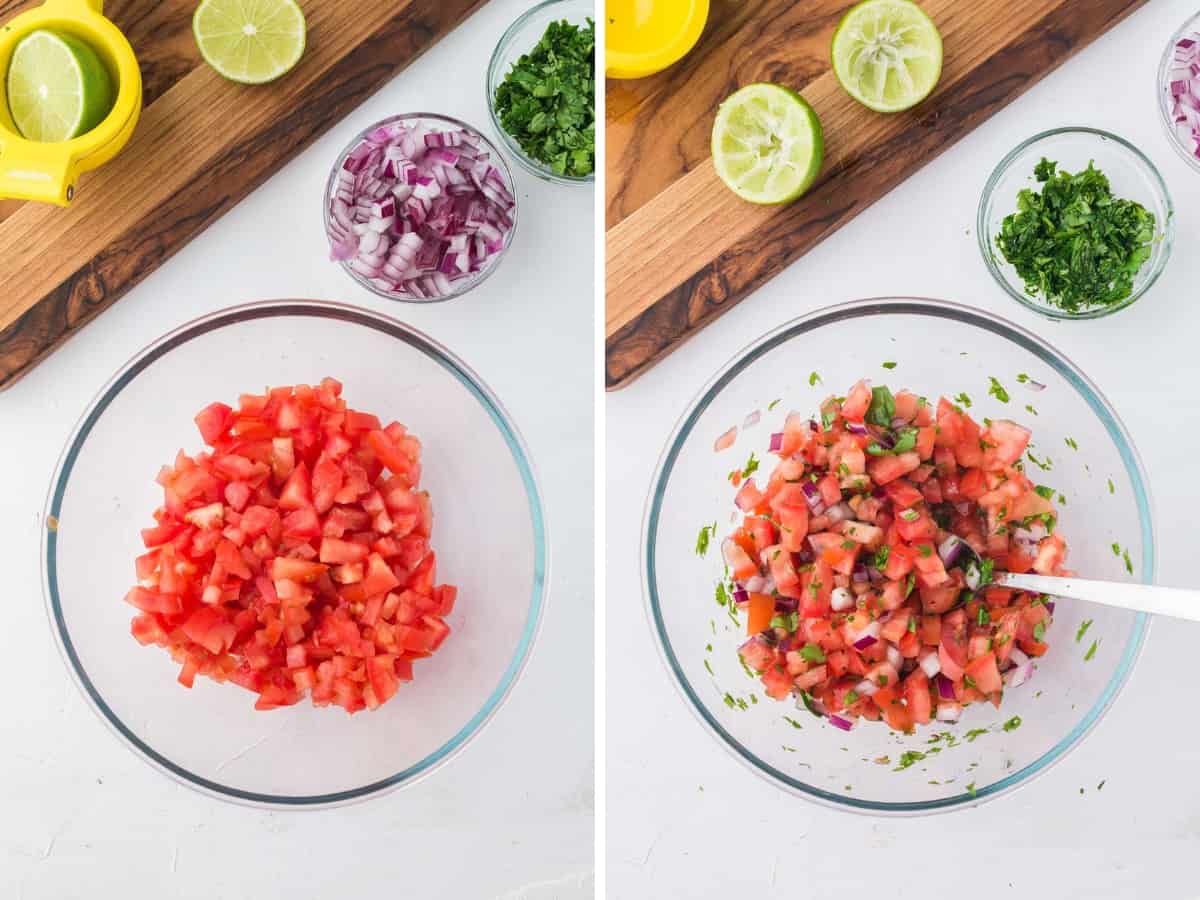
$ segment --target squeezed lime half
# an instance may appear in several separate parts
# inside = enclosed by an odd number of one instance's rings
[[[742,199],[758,204],[780,204],[790,202],[801,196],[815,180],[823,159],[823,133],[817,114],[795,90],[772,84],[758,83],[741,88],[719,106],[712,133],[712,155],[715,169],[724,183]]]
[[[245,84],[259,84],[273,81],[293,68],[301,58],[306,45],[306,20],[300,8],[293,0],[202,0],[193,17],[193,32],[199,49],[206,62],[225,78]]]
[[[865,106],[879,112],[896,112],[911,108],[931,93],[940,78],[943,54],[941,35],[931,19],[911,0],[866,0],[847,11],[834,34],[832,45],[832,62],[835,75],[848,93]]]
[[[112,79],[94,49],[72,35],[43,29],[31,32],[17,44],[13,51],[6,79],[6,88],[10,113],[20,134],[31,141],[56,142],[69,140],[95,128],[111,110],[115,97]]]

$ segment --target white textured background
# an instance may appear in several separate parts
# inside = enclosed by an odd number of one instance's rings
[[[1168,144],[1153,100],[1157,63],[1168,36],[1196,9],[1196,0],[1153,0],[986,123],[625,390],[610,394],[607,401],[608,891],[610,898],[678,897],[931,898],[1149,898],[1175,900],[1200,896],[1197,862],[1200,849],[1200,728],[1190,695],[1200,626],[1156,620],[1139,667],[1109,715],[1083,744],[1045,775],[1016,793],[975,809],[923,819],[887,820],[834,812],[780,792],[749,772],[716,743],[686,708],[658,657],[643,610],[639,577],[639,527],[654,465],[672,426],[703,383],[740,348],[777,324],[829,303],[883,294],[912,294],[958,300],[998,313],[1048,338],[1098,382],[1134,436],[1149,474],[1156,505],[1160,579],[1165,583],[1198,587],[1195,529],[1188,522],[1199,498],[1192,460],[1200,434],[1194,393],[1200,372],[1200,174],[1188,169]],[[975,214],[982,186],[995,163],[1017,143],[1040,130],[1070,124],[1093,125],[1124,135],[1152,158],[1168,182],[1178,213],[1175,252],[1158,284],[1132,308],[1099,322],[1052,324],[1024,311],[990,280],[976,247]]]
[[[591,190],[547,185],[515,167],[521,219],[512,250],[491,279],[463,299],[424,308],[385,302],[357,288],[327,257],[320,215],[321,192],[334,157],[358,130],[388,114],[425,109],[455,115],[491,133],[484,98],[484,69],[499,35],[528,4],[519,0],[493,0],[0,398],[0,551],[5,567],[0,655],[5,710],[0,720],[0,899],[71,900],[123,897],[160,900],[307,900],[314,897],[583,898],[592,896],[593,804],[592,642],[592,374],[582,361],[591,359],[593,324],[593,205]],[[48,630],[40,586],[40,514],[56,459],[76,420],[101,384],[144,344],[193,317],[236,303],[275,297],[314,297],[355,303],[400,317],[451,347],[495,390],[526,437],[539,473],[550,525],[553,580],[543,629],[524,677],[491,723],[461,755],[421,783],[340,811],[263,813],[209,799],[167,780],[126,750],[89,709],[71,683]]]

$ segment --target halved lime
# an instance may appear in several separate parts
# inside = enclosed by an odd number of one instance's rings
[[[832,45],[832,62],[835,75],[848,93],[870,109],[881,112],[898,112],[916,105],[932,91],[940,77],[943,54],[941,35],[931,19],[911,0],[865,0],[849,10],[842,19],[834,35]]]
[[[759,204],[781,204],[795,200],[812,184],[819,172],[823,158],[823,132],[817,114],[798,93],[788,88],[768,83],[755,83],[742,88],[726,99],[720,106],[713,126],[712,153],[715,169],[724,183],[742,199]]]
[[[274,80],[293,68],[303,55],[306,39],[306,22],[300,7],[292,0],[202,0],[193,17],[193,33],[204,60],[224,77],[240,83],[259,84]]]
[[[90,130],[100,123],[112,108],[115,99],[111,77],[93,49],[74,36],[44,29],[31,32],[15,46],[5,81],[10,113],[19,132],[27,139],[42,142],[66,141]]]

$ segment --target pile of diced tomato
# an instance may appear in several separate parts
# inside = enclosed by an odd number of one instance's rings
[[[856,719],[884,720],[892,729],[907,732],[934,719],[956,722],[965,705],[985,699],[999,706],[1007,678],[1002,673],[1045,653],[1050,614],[1045,597],[992,586],[971,591],[965,551],[948,567],[941,551],[961,540],[993,570],[1061,575],[1067,545],[1055,531],[1056,511],[1048,496],[1025,475],[1021,461],[1031,432],[1010,421],[975,422],[966,412],[943,397],[935,408],[912,392],[888,392],[859,381],[844,398],[831,398],[822,405],[820,422],[792,413],[771,445],[779,460],[764,486],[734,476],[740,486],[735,499],[745,520],[721,545],[751,637],[739,649],[745,663],[760,674],[767,693],[778,700],[797,694],[845,728]],[[877,404],[884,408],[884,423],[865,421]]]
[[[220,402],[209,405],[194,418],[208,450],[191,456],[182,452],[158,474],[165,501],[154,513],[155,525],[141,532],[147,552],[136,560],[137,584],[125,599],[139,610],[130,629],[140,644],[164,646],[182,667],[178,681],[190,688],[197,674],[239,685],[257,694],[256,708],[265,710],[297,703],[307,694],[315,706],[335,704],[350,712],[376,708],[394,696],[401,682],[413,680],[413,661],[433,654],[451,631],[444,620],[455,604],[456,587],[435,584],[435,554],[430,545],[432,514],[428,493],[419,490],[421,442],[396,421],[384,427],[376,416],[348,408],[338,381],[326,377],[318,386],[300,385],[240,396],[236,410]]]

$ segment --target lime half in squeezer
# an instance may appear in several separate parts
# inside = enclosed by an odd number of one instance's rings
[[[92,48],[72,35],[41,29],[32,32],[22,39],[13,50],[6,79],[6,88],[10,113],[17,130],[27,139],[40,142],[59,142],[69,140],[93,129],[107,116],[115,100],[114,86],[108,71]]]
[[[742,199],[759,204],[782,204],[797,199],[815,180],[823,160],[823,132],[816,113],[796,91],[773,84],[757,83],[742,88],[726,99],[719,108],[713,128],[711,149],[715,169],[722,181]]]

